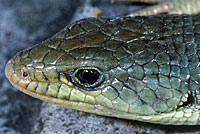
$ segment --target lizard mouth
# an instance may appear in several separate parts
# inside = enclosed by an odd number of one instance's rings
[[[5,74],[8,79],[16,88],[20,87],[20,88],[24,93],[24,90],[28,90],[32,92],[35,92],[35,88],[33,89],[30,88],[31,83],[33,83],[34,82],[36,86],[38,83],[38,82],[31,80],[31,78],[22,72],[22,76],[18,76],[15,72],[15,71],[14,67],[15,63],[11,58],[11,61],[10,59],[6,65],[5,70]],[[196,101],[195,96],[194,98],[195,92],[193,91],[189,91],[183,95],[182,96],[180,99],[179,103],[174,106],[174,110],[178,110],[184,107],[189,107],[193,105],[194,105],[195,101]],[[36,94],[44,95],[44,94],[39,92]],[[22,89],[23,87],[23,91]],[[53,95],[52,97],[54,97]]]
[[[31,80],[32,79],[28,76],[25,77],[25,79],[22,75],[22,77],[16,74],[14,67],[15,65],[15,61],[12,60],[14,59],[10,59],[6,65],[5,70],[5,74],[7,78],[14,87],[15,87],[26,94],[27,94],[35,98],[48,102],[59,104],[65,107],[67,107],[84,111],[84,109],[89,109],[88,107],[90,106],[91,108],[92,106],[93,105],[85,106],[84,103],[79,104],[79,107],[77,106],[79,102],[75,100],[70,100],[69,96],[66,96],[66,94],[64,94],[62,90],[56,92],[52,91],[56,89],[54,89],[50,90],[45,89],[46,87],[42,84],[44,84],[48,86],[52,85],[48,83],[44,83]],[[65,91],[68,90],[70,90],[66,83],[70,86],[72,87],[72,85],[71,85],[65,81],[64,80],[65,84],[62,85],[65,85]],[[61,84],[55,82],[52,84]],[[62,87],[63,86],[59,87],[62,88]],[[60,92],[60,97],[59,95]],[[21,74],[23,75],[23,73]]]
[[[5,74],[8,79],[15,87],[20,89],[21,91],[26,92],[24,91],[29,91],[33,93],[35,93],[35,88],[31,89],[30,85],[32,84],[30,83],[35,83],[36,86],[39,83],[35,81],[32,81],[28,76],[26,77],[21,76],[23,77],[22,78],[16,74],[15,75],[14,64],[15,64],[13,60],[11,60],[13,59],[9,60],[5,68]],[[196,100],[194,96],[195,92],[191,91],[189,91],[183,95],[182,96],[180,99],[179,103],[174,106],[174,110],[179,110],[185,107],[189,107],[193,106]],[[45,95],[44,93],[38,92],[37,93],[37,94],[41,95]],[[51,97],[58,98],[55,96],[49,96]],[[23,74],[22,75],[27,75],[25,74],[21,73]]]
[[[10,60],[7,64],[5,70],[5,74],[6,76],[13,85],[21,91],[36,98],[53,103],[55,103],[71,108],[76,109],[87,112],[96,113],[103,115],[112,116],[123,118],[128,118],[126,119],[134,118],[132,119],[148,122],[153,122],[158,123],[171,124],[174,120],[177,121],[177,125],[181,125],[183,122],[178,120],[188,120],[188,124],[195,124],[195,122],[189,120],[194,116],[191,115],[195,115],[195,117],[199,117],[196,115],[199,115],[198,109],[194,105],[196,101],[195,94],[195,92],[191,91],[189,91],[183,95],[180,99],[178,104],[174,106],[174,109],[170,112],[163,113],[152,115],[142,115],[127,113],[122,116],[121,112],[113,109],[112,108],[107,111],[109,111],[106,115],[103,110],[97,108],[101,106],[95,106],[91,104],[81,103],[80,104],[78,102],[70,100],[71,99],[65,100],[67,99],[60,99],[56,97],[52,96],[47,96],[41,93],[37,93],[36,94],[35,89],[32,91],[26,87],[32,82],[34,82],[30,79],[22,79],[17,75],[15,74],[14,65],[14,61]],[[107,108],[103,106],[102,106],[101,108]],[[113,110],[114,112],[116,114],[113,114]],[[78,105],[78,103],[79,104],[79,108]]]

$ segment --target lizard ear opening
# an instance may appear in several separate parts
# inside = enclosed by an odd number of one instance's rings
[[[195,99],[192,93],[188,93],[188,96],[186,101],[181,104],[183,105],[180,105],[176,108],[178,109],[184,107],[193,105],[195,103]]]
[[[86,67],[82,68],[79,68],[75,69],[73,76],[74,76],[74,80],[73,80],[76,85],[80,87],[89,91],[93,89],[90,88],[94,88],[97,87],[104,81],[103,76],[103,74],[101,70],[97,68],[91,67]]]

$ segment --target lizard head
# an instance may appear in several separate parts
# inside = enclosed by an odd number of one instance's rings
[[[180,69],[179,64],[174,61],[170,61],[170,55],[177,56],[172,49],[168,53],[169,46],[159,46],[160,44],[151,41],[156,38],[150,33],[134,30],[129,30],[124,28],[127,24],[119,24],[120,19],[102,19],[88,18],[73,23],[49,39],[31,48],[21,51],[7,63],[5,72],[7,77],[14,86],[20,90],[32,96],[40,99],[46,101],[59,104],[68,107],[88,112],[104,115],[164,124],[173,124],[175,119],[178,124],[184,124],[184,120],[189,124],[196,124],[189,119],[199,115],[198,112],[194,112],[194,99],[193,92],[188,90],[187,80],[185,81],[180,78]],[[131,21],[132,27],[137,29],[142,23],[138,22],[139,18],[136,18]],[[147,28],[154,30],[156,29],[142,24]],[[186,74],[184,79],[189,79],[189,75]],[[150,20],[158,23],[156,18]],[[185,70],[187,74],[187,68],[180,68]]]

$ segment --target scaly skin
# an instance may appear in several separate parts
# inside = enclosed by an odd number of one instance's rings
[[[200,0],[112,0],[115,1],[131,1],[136,2],[153,3],[158,3],[157,5],[148,7],[148,8],[143,9],[129,14],[129,16],[138,16],[143,15],[141,16],[148,15],[153,15],[162,13],[175,14],[199,14],[200,12]]]
[[[200,78],[199,58],[200,52],[200,16],[179,15],[159,15],[161,16],[138,17],[128,18],[130,17],[112,19],[94,18],[89,18],[80,20],[73,23],[51,38],[31,48],[21,51],[7,63],[5,71],[7,77],[14,86],[25,93],[45,101],[55,103],[72,108],[87,112],[103,115],[155,123],[177,125],[195,125],[200,124],[199,118],[200,100],[199,86]],[[180,8],[185,9],[190,9],[180,13],[195,13],[200,12],[194,7],[199,7],[199,0],[174,0],[169,1],[153,0],[138,0],[144,2],[161,2],[161,4],[137,12],[133,15],[145,15],[163,12],[176,13]],[[160,10],[163,6],[168,7],[167,10]],[[181,2],[180,7],[176,5],[177,1]],[[184,8],[187,5],[193,8]]]
[[[10,82],[17,88],[25,93],[42,100],[58,104],[83,111],[102,115],[142,121],[162,124],[183,125],[193,125],[200,124],[199,118],[200,105],[199,94],[200,70],[199,66],[200,46],[200,16],[178,15],[162,15],[158,16],[138,17],[128,17],[112,19],[98,18],[88,18],[77,21],[68,26],[51,38],[33,47],[22,51],[9,61],[6,67],[6,75]],[[81,78],[90,79],[96,79],[95,81],[83,82]],[[82,74],[83,69],[87,72]],[[87,71],[93,71],[89,74]]]

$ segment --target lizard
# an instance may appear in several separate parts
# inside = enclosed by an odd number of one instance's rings
[[[167,125],[200,125],[199,111],[200,107],[200,90],[199,92],[200,74],[199,62],[200,56],[200,15],[169,15],[165,14],[149,16],[137,16],[137,13],[135,17],[97,18],[85,18],[74,22],[50,38],[32,47],[18,52],[13,58],[9,60],[6,66],[5,71],[6,76],[12,85],[21,91],[33,97],[49,102],[54,103],[70,108],[86,112],[102,115]],[[165,3],[172,5],[181,0],[172,0],[166,1],[156,0],[161,3],[154,6],[160,8]],[[198,5],[198,0],[182,0],[182,2],[189,5],[192,4]],[[148,9],[137,11],[141,14],[142,11],[152,10],[152,6]],[[149,0],[148,2],[154,2],[155,0]]]

